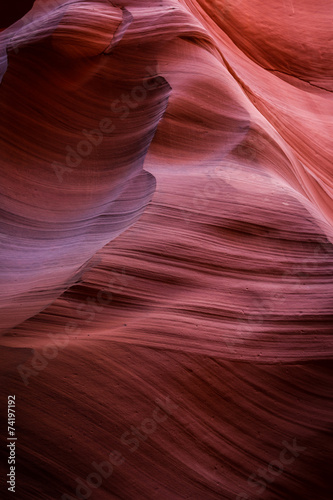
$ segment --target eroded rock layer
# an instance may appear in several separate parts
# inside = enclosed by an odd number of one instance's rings
[[[16,491],[19,499],[95,499],[150,500],[266,499],[327,500],[332,497],[329,462],[332,413],[333,235],[332,54],[331,3],[294,0],[261,2],[242,0],[86,1],[36,0],[31,11],[29,2],[22,2],[22,19],[8,8],[0,31],[1,175],[0,313],[2,334],[2,408],[6,408],[8,393],[16,395],[17,468]],[[7,469],[8,449],[0,449]],[[4,486],[4,498],[13,494]]]

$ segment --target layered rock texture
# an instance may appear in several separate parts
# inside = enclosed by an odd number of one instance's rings
[[[332,497],[331,470],[333,283],[333,79],[332,2],[305,0],[117,0],[35,0],[1,7],[0,56],[0,120],[1,218],[0,244],[1,394],[3,478],[9,473],[6,412],[8,395],[16,396],[16,496],[20,499],[189,500],[327,500]],[[13,497],[5,478],[2,485],[4,499]]]

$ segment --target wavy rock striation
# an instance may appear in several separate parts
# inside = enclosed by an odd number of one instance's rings
[[[329,3],[294,0],[262,2],[242,0],[88,1],[38,0],[26,15],[0,33],[1,98],[1,254],[2,396],[7,402],[8,391],[16,395],[18,412],[17,493],[21,499],[181,500],[246,499],[328,500],[331,496],[329,460],[332,412],[333,237],[332,50]]]

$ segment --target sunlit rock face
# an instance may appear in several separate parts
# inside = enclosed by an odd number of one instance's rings
[[[332,68],[331,3],[294,0],[260,2],[244,0],[84,1],[36,0],[31,11],[29,2],[21,2],[23,19],[7,8],[0,35],[1,167],[1,261],[2,397],[6,407],[8,394],[16,395],[17,418],[16,493],[19,499],[83,499],[166,500],[255,499],[326,500],[331,499],[330,462],[333,296]]]
[[[143,171],[143,161],[158,124],[166,108],[170,87],[162,77],[154,82],[153,53],[144,60],[131,60],[134,43],[129,39],[116,49],[133,18],[128,13],[102,2],[95,5],[68,3],[61,8],[39,12],[33,20],[11,31],[9,40],[3,32],[3,42],[8,48],[8,68],[3,77],[1,88],[3,139],[1,168],[5,180],[2,186],[3,206],[3,281],[9,285],[3,290],[2,312],[2,328],[16,324],[42,309],[72,282],[85,264],[98,250],[135,221],[151,198],[155,185],[152,175]],[[131,72],[126,84],[122,83],[128,71]]]

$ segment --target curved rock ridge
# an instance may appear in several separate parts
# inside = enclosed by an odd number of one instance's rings
[[[1,174],[0,293],[2,397],[6,408],[8,393],[16,394],[18,435],[16,493],[20,499],[183,500],[329,500],[332,495],[330,466],[332,409],[333,241],[333,134],[331,2],[259,0],[37,0],[27,14],[0,32]]]
[[[185,3],[196,6],[198,2],[204,10],[241,50],[248,57],[267,70],[276,73],[281,77],[288,76],[296,78],[327,90],[333,91],[333,74],[330,62],[333,55],[333,44],[331,34],[331,21],[333,13],[333,4],[327,0],[321,0],[315,3],[310,0],[271,0],[264,4],[258,0],[231,0],[211,2],[207,0],[199,0]]]
[[[5,180],[2,185],[2,282],[9,285],[3,291],[1,305],[3,330],[10,327],[41,310],[72,282],[77,272],[98,250],[135,221],[151,198],[155,184],[151,175],[142,171],[144,158],[157,126],[166,108],[170,88],[163,78],[154,81],[155,68],[147,66],[152,57],[144,63],[138,62],[126,87],[121,83],[121,75],[129,68],[127,53],[131,51],[131,42],[122,45],[109,50],[113,34],[117,34],[123,19],[123,11],[102,2],[98,4],[100,8],[89,22],[92,46],[87,38],[87,50],[79,40],[85,33],[84,20],[95,4],[64,3],[64,13],[54,9],[49,16],[44,12],[42,18],[38,17],[32,32],[29,24],[25,24],[10,42],[17,50],[9,50],[9,66],[2,81],[0,96],[2,108],[2,149],[1,168]],[[132,91],[135,101],[125,102]],[[45,17],[50,20],[46,28],[42,21]],[[23,79],[25,83],[25,90],[19,90]],[[96,29],[101,38],[95,36]]]

